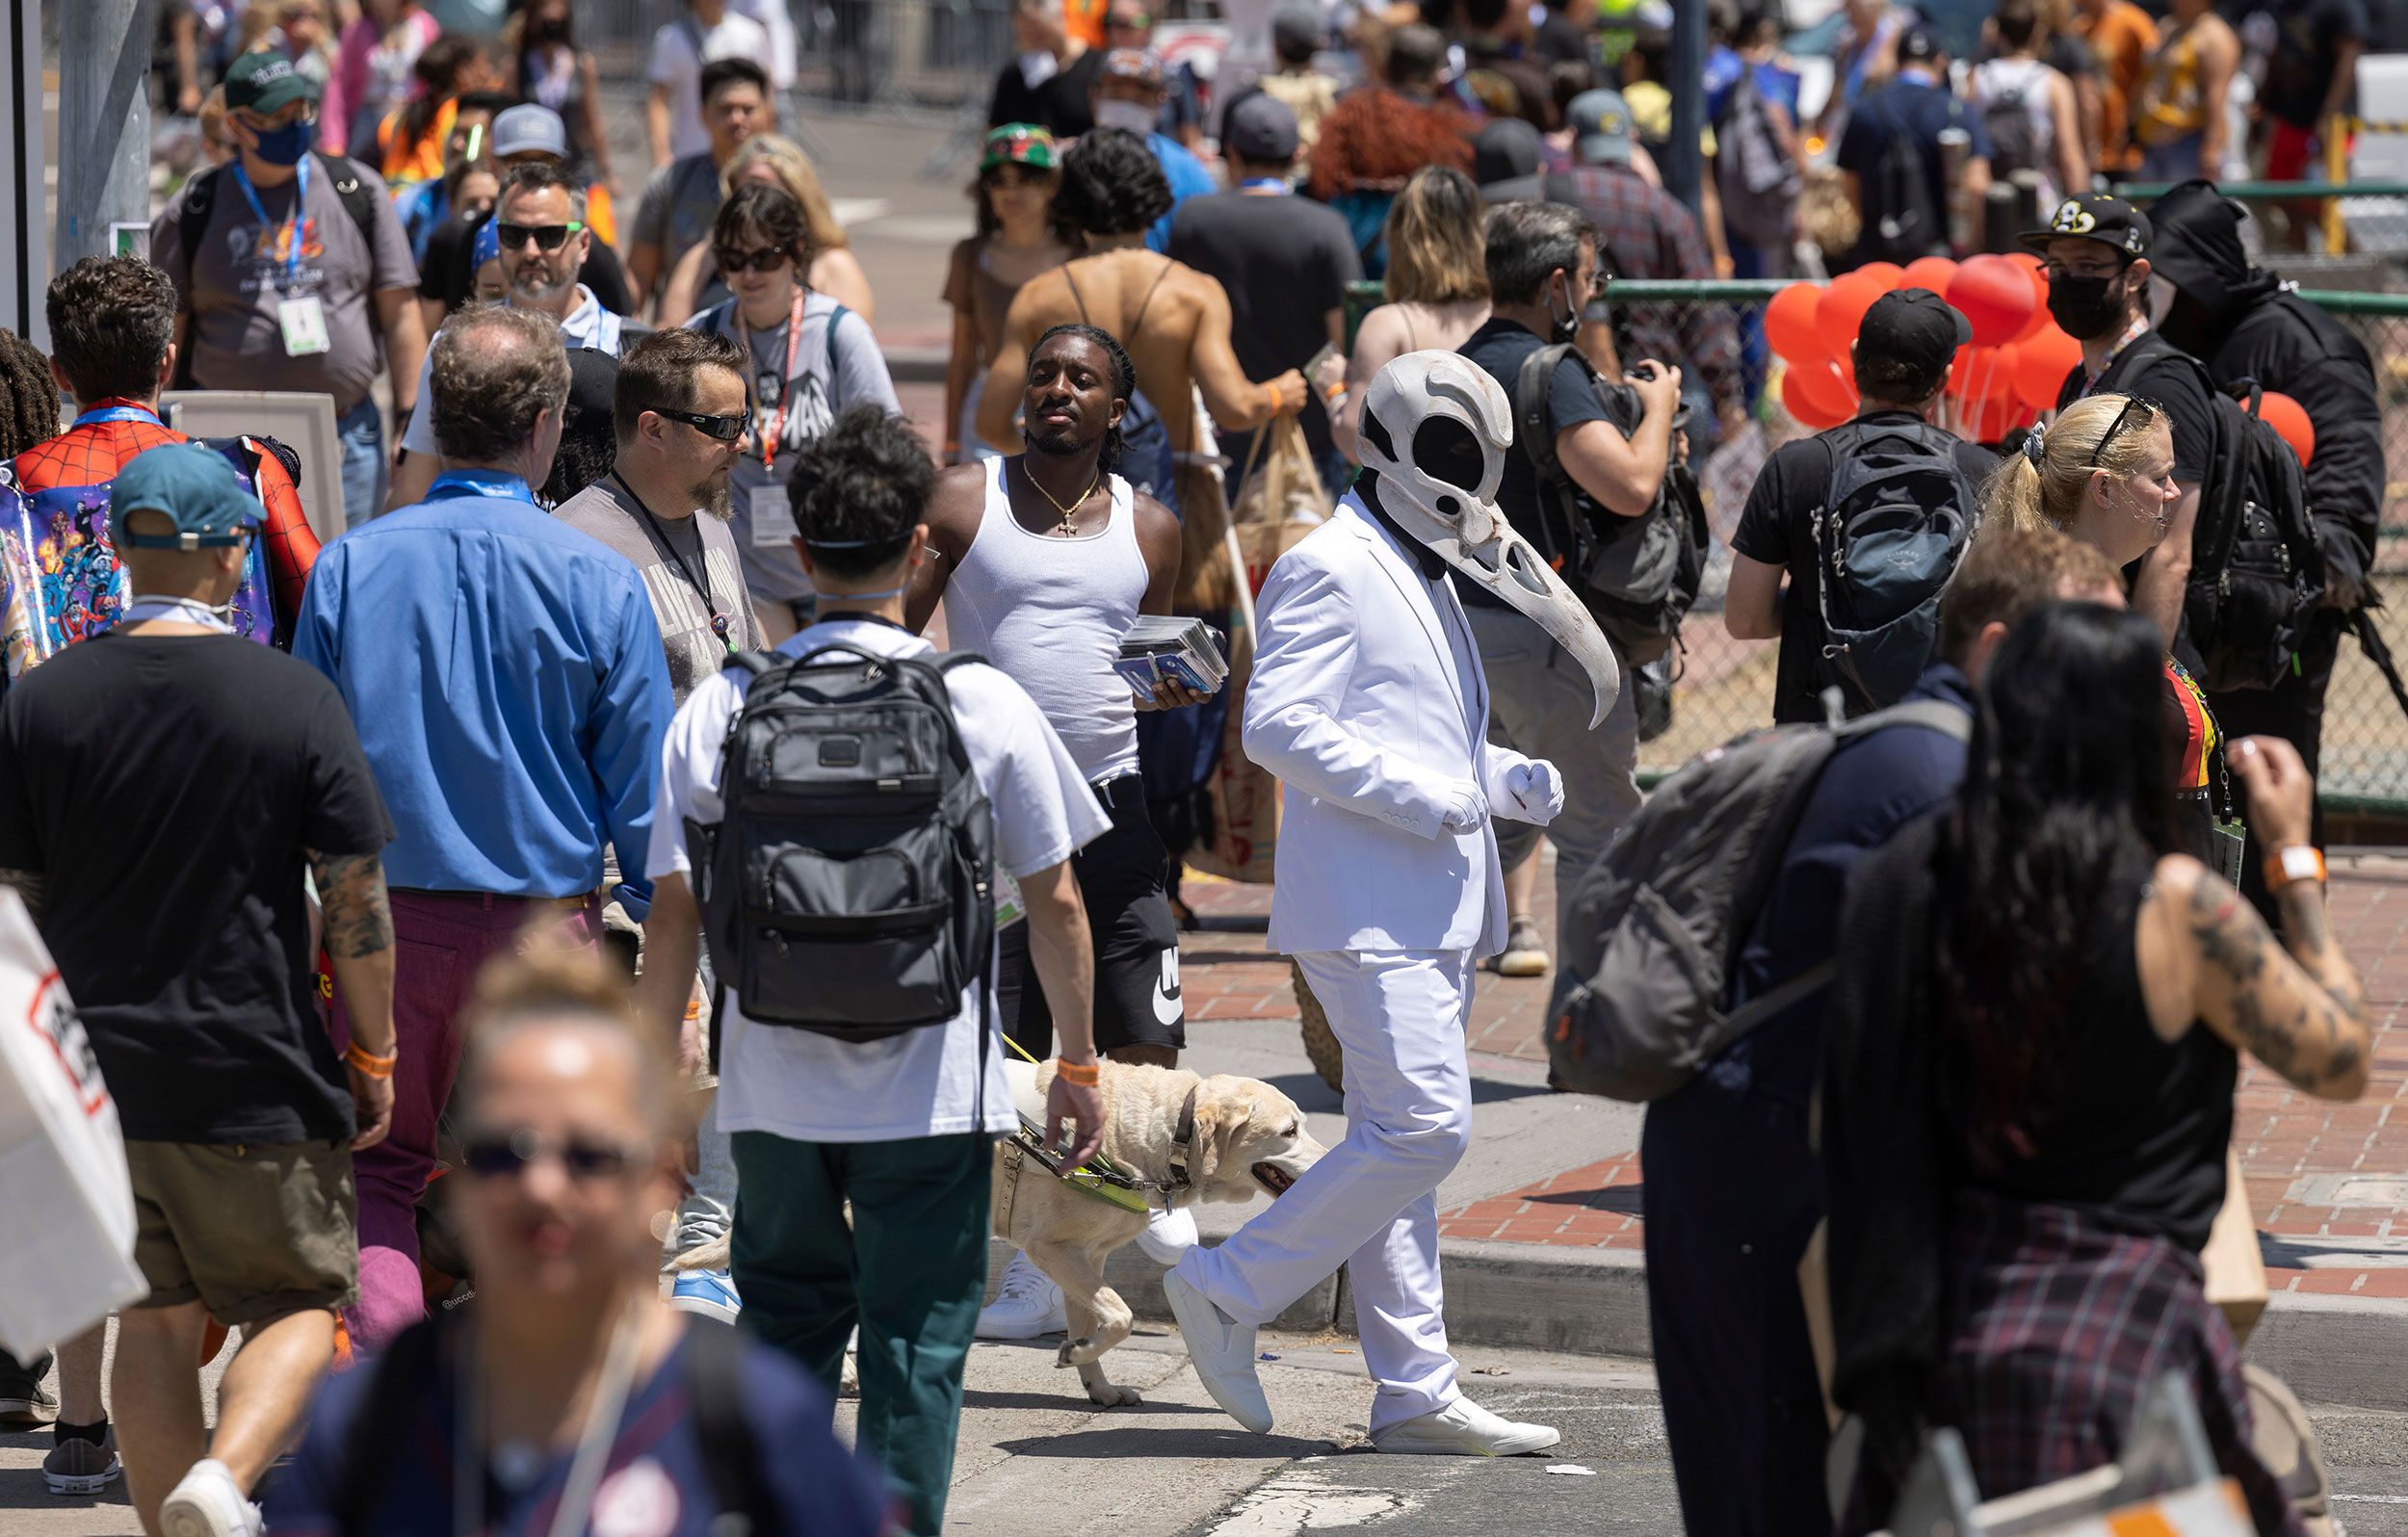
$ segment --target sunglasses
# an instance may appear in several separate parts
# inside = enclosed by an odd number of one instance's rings
[[[716,440],[723,443],[735,441],[744,435],[748,427],[748,417],[743,414],[708,415],[654,407],[654,414],[691,426]]]
[[[790,251],[781,247],[764,247],[746,253],[720,247],[713,252],[722,274],[732,274],[749,270],[756,274],[769,274],[794,259]]]
[[[496,223],[495,228],[500,247],[506,251],[519,250],[531,240],[544,252],[558,251],[574,233],[583,231],[587,226],[581,221],[572,221],[561,224],[535,226],[507,222]]]
[[[557,1143],[539,1137],[529,1129],[477,1136],[463,1143],[462,1169],[476,1177],[489,1179],[520,1176],[528,1165],[547,1157],[557,1157],[572,1180],[582,1183],[623,1175],[636,1157],[627,1147],[572,1136]]]
[[[2094,449],[2085,465],[2085,469],[2100,467],[2102,456],[2137,406],[2143,414],[2138,425],[2144,428],[2163,408],[2154,402],[2139,396],[2128,396],[2123,406]]]
[[[1015,187],[1043,185],[1053,173],[1027,168],[1017,163],[1006,163],[989,168],[982,172],[982,180],[988,187]]]

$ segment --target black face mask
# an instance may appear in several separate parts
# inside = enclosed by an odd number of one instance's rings
[[[2124,300],[2123,271],[2112,275],[2096,277],[2055,276],[2050,283],[2048,310],[2067,334],[2078,340],[2092,340],[2117,328],[2123,321]]]
[[[1575,342],[1580,324],[1580,307],[1577,300],[1571,303],[1568,314],[1558,318],[1555,311],[1553,290],[1547,295],[1551,340],[1561,345]]]

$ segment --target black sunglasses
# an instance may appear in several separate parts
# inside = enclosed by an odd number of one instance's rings
[[[707,415],[656,407],[653,414],[689,425],[720,442],[733,442],[743,436],[747,428],[748,418],[746,414]]]
[[[462,1168],[478,1178],[516,1177],[530,1164],[545,1157],[558,1157],[571,1179],[582,1182],[619,1176],[634,1160],[634,1154],[625,1147],[574,1136],[555,1143],[539,1137],[528,1129],[471,1137],[462,1147]]]
[[[2162,407],[2154,402],[2140,396],[2128,396],[2123,406],[2094,449],[2085,465],[2085,469],[2099,467],[2104,452],[2115,438],[2136,405],[2145,413],[2139,425],[2145,427]]]
[[[544,252],[558,251],[573,234],[587,228],[583,221],[572,221],[561,224],[535,226],[500,221],[495,227],[500,248],[506,251],[517,250],[531,240]]]
[[[766,247],[746,253],[721,247],[715,248],[714,256],[722,273],[733,274],[747,270],[759,274],[772,273],[794,257],[786,248]]]

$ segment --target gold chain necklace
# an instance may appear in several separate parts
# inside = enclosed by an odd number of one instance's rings
[[[1060,519],[1059,526],[1051,533],[1065,537],[1076,536],[1075,513],[1100,483],[1101,474],[1100,468],[1089,484],[1067,505],[1058,502],[1024,465],[1022,473],[1025,482],[1038,490],[1040,494],[1055,508]]]

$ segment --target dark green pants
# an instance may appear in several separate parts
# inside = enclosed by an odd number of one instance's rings
[[[963,1372],[986,1277],[992,1137],[971,1134],[853,1144],[803,1142],[763,1133],[739,1132],[731,1139],[739,1179],[732,1237],[733,1279],[743,1299],[742,1321],[762,1339],[798,1358],[835,1395],[848,1337],[860,1328],[858,1445],[877,1458],[909,1509],[913,1537],[931,1537],[941,1529],[963,1395]]]

